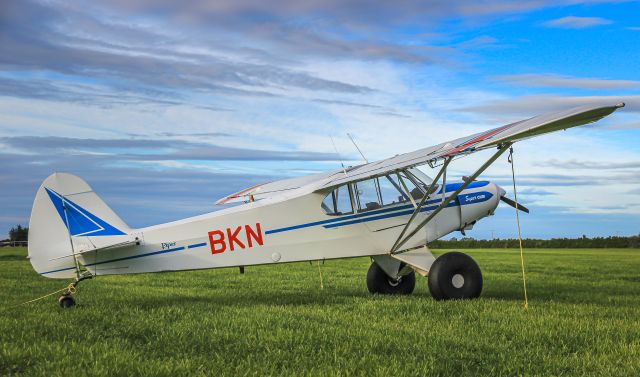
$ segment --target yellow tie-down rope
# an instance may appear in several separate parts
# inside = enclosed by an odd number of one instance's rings
[[[62,292],[66,292],[63,294],[72,294],[76,292],[76,283],[71,283],[66,287],[47,294],[43,296],[12,306],[9,306],[2,309],[0,309],[0,312],[2,312],[10,310],[14,308],[20,307],[20,306],[35,302],[51,296],[57,293]]]
[[[317,260],[317,264],[320,278],[320,289],[322,290],[324,289],[322,273],[320,265],[320,260]]]
[[[528,310],[528,300],[526,278],[525,264],[524,260],[523,245],[521,234],[521,228],[519,218],[519,213],[517,195],[515,177],[515,172],[513,158],[513,147],[510,147],[510,151],[508,161],[510,163],[512,172],[512,177],[514,196],[516,217],[517,223],[520,254],[521,267],[522,271],[524,294],[524,308]]]

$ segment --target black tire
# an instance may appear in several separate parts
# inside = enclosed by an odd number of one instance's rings
[[[460,299],[471,299],[478,298],[482,292],[483,282],[481,270],[476,262],[469,255],[459,252],[449,252],[438,257],[431,267],[428,276],[428,283],[429,289],[433,297],[437,300]]]
[[[69,308],[75,306],[75,300],[72,296],[68,295],[64,295],[59,298],[59,304],[61,307],[62,308]]]
[[[370,293],[375,294],[393,294],[406,295],[411,294],[414,290],[416,281],[415,274],[413,271],[409,274],[401,277],[396,281],[392,280],[378,265],[377,263],[373,262],[370,267],[367,274],[367,287]]]

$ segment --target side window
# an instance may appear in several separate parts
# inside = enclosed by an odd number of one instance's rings
[[[349,191],[348,185],[343,185],[338,188],[334,191],[336,194],[335,201],[337,210],[336,214],[340,215],[341,214],[348,214],[353,213],[352,203]]]
[[[398,183],[395,179],[390,176],[384,176],[379,178],[380,194],[382,201],[382,205],[385,206],[399,203],[408,200],[405,195],[403,195],[402,191]]]
[[[359,182],[355,184],[359,209],[361,212],[377,209],[382,206],[378,193],[378,182],[377,178]]]
[[[379,178],[380,190],[382,200],[382,204],[385,206],[394,204],[399,203],[408,202],[409,200],[408,194],[403,187],[402,183],[404,183],[409,191],[410,193],[412,182],[399,182],[397,176],[394,174]]]
[[[350,197],[349,190],[347,184],[339,187],[327,195],[322,203],[322,207],[325,213],[329,215],[340,215],[353,213],[353,210]]]

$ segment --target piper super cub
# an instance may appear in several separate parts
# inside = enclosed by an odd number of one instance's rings
[[[44,180],[35,197],[29,227],[28,257],[34,269],[42,276],[74,280],[58,301],[63,308],[74,305],[73,291],[80,281],[94,276],[204,269],[369,256],[373,259],[366,278],[369,292],[383,294],[410,294],[415,288],[415,272],[427,277],[431,294],[437,299],[461,299],[478,297],[482,289],[482,274],[472,257],[458,252],[445,253],[436,259],[425,245],[452,232],[470,229],[478,220],[493,214],[501,200],[523,211],[529,210],[505,196],[505,191],[494,183],[475,179],[518,140],[594,122],[625,106],[620,103],[591,105],[538,116],[476,134],[379,161],[330,172],[272,182],[248,188],[219,200],[217,204],[238,203],[242,204],[186,219],[138,229],[131,228],[113,212],[81,178],[67,173],[54,173]],[[461,182],[446,183],[446,171],[452,159],[490,148],[497,150],[480,168]],[[425,165],[438,170],[433,179],[415,167]]]

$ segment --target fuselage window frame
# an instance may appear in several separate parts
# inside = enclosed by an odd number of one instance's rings
[[[409,180],[424,196],[429,186],[407,169],[402,169],[391,173],[355,182],[350,182],[335,188],[326,196],[322,203],[322,208],[326,215],[331,216],[339,216],[355,214],[367,212],[382,208],[405,204],[410,202],[415,204],[411,192],[406,192],[408,187],[404,180]],[[373,180],[377,198],[380,208],[371,209],[361,208],[360,196],[358,192],[358,183]],[[384,176],[400,194],[405,200],[389,203],[384,203],[379,180]],[[351,212],[344,212],[338,211],[338,203],[339,195],[338,191],[344,186],[346,186],[349,197],[351,208]],[[332,207],[326,206],[326,200],[330,195]],[[398,183],[392,179],[390,175],[395,175],[398,180]],[[329,213],[327,209],[334,212]]]
[[[354,207],[353,194],[353,190],[350,183],[335,187],[331,192],[326,195],[321,204],[321,207],[324,213],[329,216],[336,216],[351,215],[357,213],[356,207]],[[348,194],[350,207],[351,207],[350,212],[342,212],[338,210],[338,201],[340,193],[339,190],[346,186],[347,190],[346,193]],[[328,206],[326,202],[328,198],[331,198],[331,207]],[[328,212],[328,210],[332,212]]]

